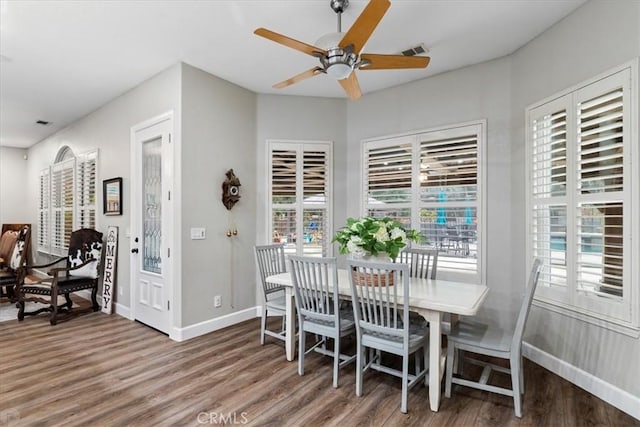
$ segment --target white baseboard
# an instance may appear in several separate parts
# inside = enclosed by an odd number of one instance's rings
[[[252,307],[247,309],[236,312],[223,316],[205,321],[182,328],[173,328],[170,334],[170,338],[177,341],[183,341],[215,331],[256,317],[257,307]]]
[[[640,420],[640,397],[636,396],[617,387],[558,358],[528,343],[523,342],[523,356],[592,394],[635,418]]]
[[[130,320],[134,320],[131,316],[131,311],[129,307],[123,305],[116,302],[114,305],[115,311],[114,309],[115,314],[119,315]]]

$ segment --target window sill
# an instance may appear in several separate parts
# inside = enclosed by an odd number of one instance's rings
[[[636,338],[640,338],[640,327],[632,324],[596,316],[582,311],[576,307],[567,305],[560,302],[541,298],[536,296],[533,301],[533,305],[594,325],[603,328],[631,337]]]

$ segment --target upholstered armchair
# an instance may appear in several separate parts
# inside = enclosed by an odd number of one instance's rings
[[[11,303],[17,300],[14,288],[20,277],[21,271],[30,259],[31,224],[4,224],[2,227],[2,234],[0,237],[0,297],[7,297]]]

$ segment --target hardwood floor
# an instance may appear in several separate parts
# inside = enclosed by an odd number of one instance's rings
[[[151,328],[115,315],[91,313],[51,327],[45,315],[0,323],[0,425],[133,426],[163,426],[217,424],[241,424],[265,426],[303,425],[352,426],[358,425],[473,426],[569,426],[579,425],[640,426],[640,422],[529,361],[525,361],[525,394],[522,420],[514,417],[512,398],[455,386],[451,400],[443,398],[439,412],[430,412],[428,405],[428,389],[420,385],[409,392],[409,414],[400,413],[400,381],[382,373],[365,373],[363,397],[355,397],[355,374],[352,366],[340,370],[340,388],[332,389],[332,364],[330,359],[314,353],[307,356],[305,377],[297,376],[297,362],[286,362],[283,345],[268,337],[266,346],[259,345],[259,319],[252,320],[178,344]],[[470,373],[474,366],[464,366]]]

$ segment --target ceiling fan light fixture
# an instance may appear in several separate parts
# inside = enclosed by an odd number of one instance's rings
[[[353,68],[347,64],[343,63],[336,63],[331,65],[326,69],[326,73],[337,80],[341,80],[346,78],[350,75],[353,70]]]

